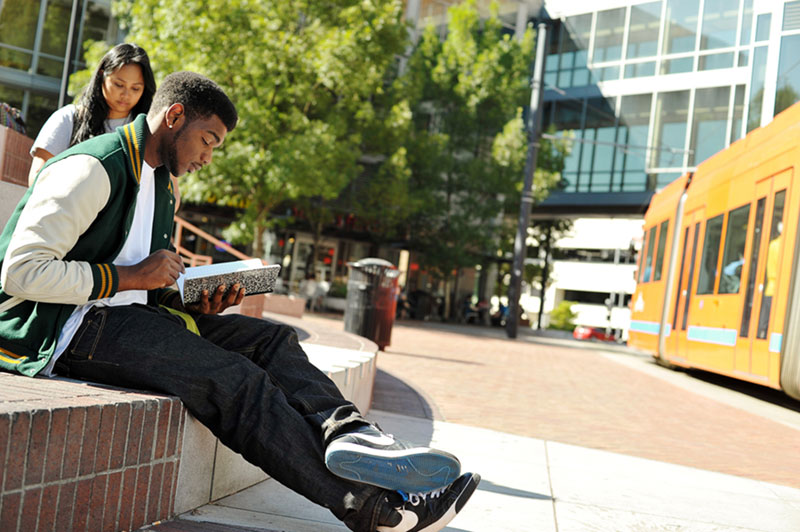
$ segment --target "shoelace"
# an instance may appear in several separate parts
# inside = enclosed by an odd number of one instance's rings
[[[409,502],[413,505],[416,506],[423,502],[428,498],[438,498],[446,489],[446,487],[429,492],[407,493],[400,491],[398,492],[403,496],[404,501]]]

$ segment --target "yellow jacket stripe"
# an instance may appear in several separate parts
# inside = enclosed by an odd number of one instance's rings
[[[138,182],[140,182],[141,177],[139,172],[137,170],[137,164],[135,160],[134,154],[134,150],[132,144],[132,129],[128,129],[131,127],[126,125],[123,129],[125,134],[126,140],[128,146],[128,150],[130,154],[130,160],[134,176],[135,176]],[[135,141],[135,136],[133,140]]]
[[[136,170],[137,180],[141,180],[142,166],[142,161],[140,155],[138,141],[134,124],[132,121],[129,125],[131,132],[131,136],[134,144],[135,156],[134,160],[136,165]]]
[[[18,364],[27,359],[28,357],[17,355],[5,349],[0,348],[0,360],[13,364]],[[2,356],[7,355],[9,356]]]

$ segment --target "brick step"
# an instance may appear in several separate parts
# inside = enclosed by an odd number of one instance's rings
[[[35,379],[0,372],[0,532],[69,531],[89,532],[133,530],[193,509],[269,478],[221,443],[186,411],[179,399],[58,378]],[[311,361],[329,375],[347,398],[364,411],[369,410],[376,371],[377,345],[354,335],[320,327],[287,317],[286,322],[296,327]]]
[[[0,531],[69,530],[130,530],[170,515],[175,495],[185,409],[177,398],[144,394],[97,386],[64,379],[34,379],[8,374],[0,374],[0,454],[3,466],[0,506]]]

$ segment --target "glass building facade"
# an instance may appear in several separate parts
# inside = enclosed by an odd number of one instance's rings
[[[564,193],[602,193],[647,192],[659,189],[752,130],[769,122],[775,115],[800,99],[800,64],[796,50],[800,49],[800,0],[676,0],[636,1],[606,0],[546,0],[545,8],[555,23],[551,26],[545,69],[544,124],[562,133],[571,130],[574,140],[564,173]]]
[[[68,57],[68,39],[73,3],[76,8],[76,23],[73,29],[74,51],[71,72],[85,67],[83,60],[84,44],[88,40],[117,42],[117,25],[111,15],[111,0],[0,0],[0,100],[21,110],[27,126],[27,135],[34,137],[47,118],[58,106],[63,66]]]

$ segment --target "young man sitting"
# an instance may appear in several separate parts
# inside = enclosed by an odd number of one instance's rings
[[[291,327],[238,315],[219,315],[225,308],[242,302],[244,288],[220,286],[213,294],[204,293],[201,302],[184,309],[176,292],[170,288],[184,268],[180,256],[169,250],[174,201],[169,178],[197,170],[211,162],[213,149],[219,147],[239,119],[234,105],[214,82],[196,73],[182,72],[167,76],[154,97],[150,112],[116,131],[79,144],[49,161],[10,219],[0,239],[0,368],[30,376],[51,373],[117,386],[152,390],[180,397],[188,410],[226,445],[288,487],[334,512],[352,531],[436,531],[444,527],[466,503],[479,482],[478,474],[460,474],[459,460],[446,452],[411,445],[381,432],[345,400],[331,381],[307,360]],[[189,312],[198,333],[187,330],[184,319],[170,310]]]

